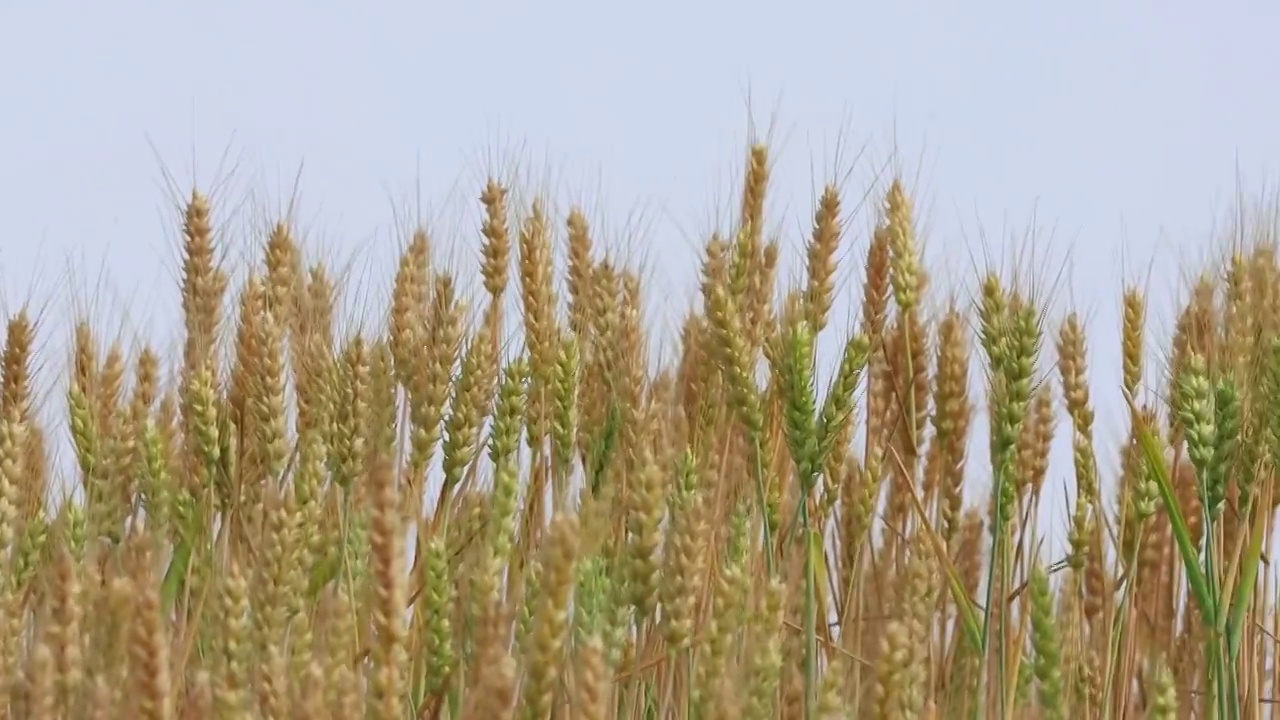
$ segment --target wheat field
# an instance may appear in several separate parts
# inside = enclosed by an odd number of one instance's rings
[[[1258,219],[1196,276],[1168,346],[1149,353],[1146,291],[1135,284],[1121,294],[1124,395],[1129,409],[1119,458],[1097,456],[1085,321],[1076,312],[1054,313],[1031,279],[989,268],[972,303],[928,282],[908,187],[896,177],[875,197],[878,222],[867,238],[853,233],[836,183],[820,194],[794,286],[779,280],[780,241],[766,234],[769,148],[750,147],[735,221],[702,247],[699,302],[685,316],[674,358],[655,364],[642,274],[602,250],[580,209],[555,218],[539,197],[521,204],[501,177],[477,189],[485,220],[473,239],[480,266],[448,269],[425,228],[405,242],[377,328],[342,332],[337,274],[309,256],[286,221],[261,238],[245,283],[233,288],[208,196],[191,192],[181,225],[181,336],[125,348],[83,316],[72,328],[43,327],[30,307],[6,317],[0,421],[0,716],[17,719],[350,719],[690,720],[1264,718],[1280,688],[1277,604],[1269,561],[1280,456],[1280,268],[1273,225]],[[38,337],[72,332],[73,348],[58,422],[43,422],[35,398]],[[1071,440],[1065,552],[1050,555],[1037,519],[1058,498],[1043,494],[1054,437]],[[833,320],[838,257],[862,264],[853,323]],[[833,374],[818,377],[815,346],[820,336],[842,348]],[[50,448],[69,435],[75,456],[70,493]],[[177,343],[171,362],[156,349]]]

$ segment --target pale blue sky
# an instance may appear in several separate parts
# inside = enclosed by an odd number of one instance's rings
[[[502,2],[465,3],[125,2],[110,3],[0,3],[0,262],[7,305],[63,291],[70,257],[85,288],[102,264],[120,305],[163,329],[175,308],[176,231],[162,170],[171,172],[183,189],[212,182],[225,149],[236,162],[234,187],[276,207],[286,200],[301,165],[301,217],[308,240],[344,257],[368,241],[370,255],[387,258],[394,249],[394,212],[421,195],[445,240],[473,253],[473,216],[444,210],[451,191],[469,214],[489,157],[524,157],[554,171],[558,199],[586,198],[618,235],[632,211],[643,211],[643,246],[677,313],[692,294],[689,251],[710,229],[714,209],[728,204],[741,165],[750,114],[779,140],[773,216],[793,249],[800,240],[817,183],[852,164],[847,201],[852,204],[897,143],[903,164],[918,175],[929,254],[942,281],[966,280],[983,226],[990,248],[1033,225],[1053,244],[1053,263],[1071,251],[1073,295],[1096,322],[1094,363],[1099,382],[1118,382],[1115,335],[1122,244],[1130,277],[1143,278],[1153,257],[1166,273],[1203,254],[1209,230],[1231,206],[1238,173],[1255,192],[1280,160],[1275,70],[1280,67],[1280,6],[1262,2],[790,2]],[[848,282],[857,282],[868,216],[854,220]],[[842,135],[846,149],[843,165],[831,153]]]

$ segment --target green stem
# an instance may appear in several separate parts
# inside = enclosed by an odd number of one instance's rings
[[[816,709],[817,639],[817,621],[815,564],[813,534],[810,527],[811,522],[807,494],[801,498],[802,510],[802,521],[804,533],[805,578],[804,632],[805,648],[804,671],[805,677],[805,719],[811,720]]]
[[[1003,517],[999,510],[999,499],[1005,479],[1002,459],[997,459],[994,469],[993,495],[996,511],[993,519],[991,560],[988,568],[984,607],[984,614],[979,647],[982,669],[979,686],[980,697],[984,697],[987,677],[986,664],[989,660],[990,628],[994,595],[997,578],[997,569],[1000,565],[1002,539],[1004,534]],[[980,716],[980,708],[985,705],[985,698],[983,702],[975,704],[975,717]]]
[[[1007,530],[1002,529],[999,545],[1000,570],[1001,574],[999,587],[1000,593],[996,599],[1000,607],[998,631],[997,664],[999,682],[998,686],[1001,718],[1008,717],[1006,704],[1008,692],[1007,642],[1008,608],[1006,601],[1006,591],[1010,584],[1012,555]]]

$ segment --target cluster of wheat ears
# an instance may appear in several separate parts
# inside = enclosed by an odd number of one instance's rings
[[[651,362],[640,274],[602,253],[582,212],[566,216],[562,283],[556,279],[557,225],[542,202],[516,203],[498,180],[483,188],[479,298],[469,303],[420,230],[403,246],[384,323],[373,333],[337,332],[339,288],[323,264],[307,262],[288,222],[263,237],[261,259],[232,298],[207,197],[191,194],[182,230],[182,353],[169,368],[153,347],[104,343],[88,319],[76,322],[65,399],[77,479],[68,497],[32,396],[37,315],[22,309],[7,318],[0,411],[0,708],[3,718],[521,719],[688,718],[1263,718],[1280,683],[1268,560],[1280,454],[1280,268],[1272,236],[1261,225],[1195,284],[1156,373],[1145,366],[1145,293],[1133,285],[1123,295],[1123,378],[1129,435],[1116,459],[1096,456],[1084,323],[1076,313],[1051,318],[1029,283],[992,270],[969,308],[950,300],[931,310],[910,199],[900,181],[890,183],[868,244],[848,241],[838,186],[827,185],[814,212],[805,273],[794,288],[777,288],[779,242],[762,231],[770,158],[762,145],[751,147],[733,231],[709,238],[701,262],[701,303],[685,317],[677,356],[667,365]],[[1074,451],[1065,554],[1047,558],[1037,519],[1054,433],[1069,433]],[[852,246],[866,262],[860,313],[850,327],[831,327],[837,258]],[[815,340],[831,332],[841,353],[832,377],[815,377]],[[969,453],[977,407],[989,413],[989,437]],[[988,500],[967,508],[963,492],[976,478]]]

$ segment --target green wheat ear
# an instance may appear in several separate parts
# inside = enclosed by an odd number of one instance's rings
[[[1150,717],[1154,720],[1174,720],[1178,717],[1177,690],[1174,677],[1165,662],[1161,660],[1155,673],[1153,695]]]
[[[825,467],[829,460],[835,443],[842,435],[842,431],[853,421],[854,405],[854,396],[867,364],[870,351],[870,342],[865,334],[852,335],[845,345],[838,370],[824,401],[816,430],[817,434],[817,467]]]
[[[1032,644],[1035,652],[1034,673],[1039,685],[1039,700],[1046,713],[1046,720],[1061,720],[1066,717],[1063,708],[1063,691],[1061,642],[1054,614],[1054,600],[1048,576],[1043,567],[1037,564],[1033,570],[1031,578],[1031,620]]]
[[[784,425],[787,440],[801,485],[801,496],[806,496],[811,487],[817,467],[819,450],[815,416],[816,402],[813,379],[813,337],[805,321],[797,320],[783,330],[784,340],[781,351],[776,357],[776,372],[783,384],[784,402]]]
[[[601,432],[600,440],[591,448],[591,455],[588,466],[590,471],[589,480],[590,489],[593,497],[600,493],[602,483],[606,476],[605,471],[617,448],[619,436],[622,426],[622,409],[617,399],[611,399],[604,427]]]

